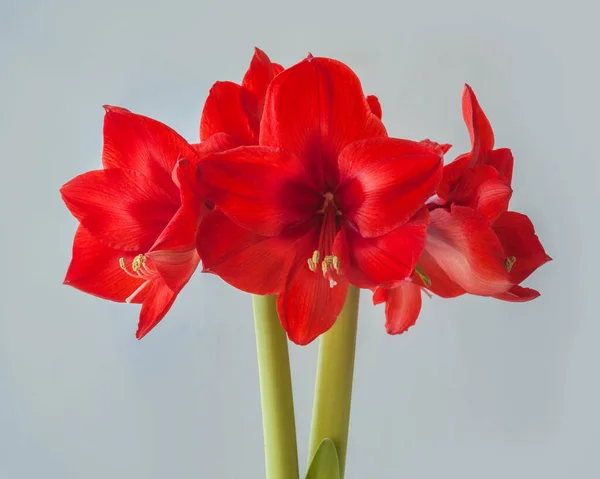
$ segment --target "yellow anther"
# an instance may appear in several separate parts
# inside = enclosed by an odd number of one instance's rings
[[[142,266],[146,264],[146,258],[143,254],[139,254],[133,259],[132,264],[132,271],[137,272]]]
[[[415,271],[425,285],[425,286],[430,287],[431,285],[431,280],[425,273],[418,264],[415,268]]]
[[[317,271],[316,270],[316,265],[313,259],[314,258],[309,258],[307,261],[309,269],[313,272]]]
[[[337,256],[333,256],[332,259],[332,264],[337,273],[339,273],[340,269],[340,262],[338,257]]]
[[[142,266],[146,265],[147,260],[145,256],[142,254],[138,254],[133,260],[131,266],[131,268],[133,272],[137,272]],[[125,258],[121,257],[119,260],[119,264],[122,269],[126,271],[127,271],[127,267],[126,263]]]
[[[507,257],[505,261],[505,267],[508,273],[509,272],[510,273],[515,262],[516,262],[516,257],[514,256],[510,256],[512,257]]]
[[[312,261],[313,261],[315,265],[319,262],[320,256],[320,254],[318,250],[316,250],[313,252]]]
[[[333,255],[328,255],[323,259],[322,264],[322,270],[325,275],[328,271],[330,266],[332,266],[339,275],[340,269],[340,262],[338,257]]]

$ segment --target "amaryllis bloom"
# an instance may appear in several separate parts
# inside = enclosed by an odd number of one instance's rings
[[[463,93],[463,116],[471,138],[472,150],[445,166],[442,180],[436,191],[438,197],[428,204],[430,217],[426,247],[419,261],[419,267],[411,280],[403,282],[393,289],[377,288],[373,299],[375,303],[386,302],[387,330],[392,334],[401,333],[416,322],[421,306],[421,288],[426,289],[442,297],[448,298],[467,293],[493,297],[507,301],[519,302],[533,300],[540,294],[535,290],[519,285],[538,268],[551,259],[546,253],[535,232],[533,224],[526,215],[507,210],[512,191],[513,157],[509,149],[494,149],[494,131],[468,84]]]
[[[280,319],[291,341],[305,345],[333,325],[343,306],[349,284],[369,288],[402,280],[411,274],[425,244],[428,214],[424,204],[435,190],[442,174],[442,152],[436,145],[389,138],[381,121],[372,111],[357,77],[346,65],[334,60],[310,57],[276,76],[268,88],[260,127],[259,146],[242,147],[207,157],[198,165],[198,173],[208,198],[217,207],[203,220],[199,233],[198,247],[205,271],[216,273],[235,287],[256,294],[278,294],[277,306]]]
[[[195,245],[198,225],[206,207],[197,194],[195,168],[200,156],[182,137],[162,123],[117,107],[107,106],[104,122],[104,144],[102,156],[103,169],[88,172],[76,177],[61,188],[62,197],[70,211],[80,223],[74,239],[72,259],[64,283],[88,293],[112,301],[142,304],[136,338],[142,338],[163,318],[200,262]],[[215,151],[215,145],[210,142],[195,148],[206,153]]]

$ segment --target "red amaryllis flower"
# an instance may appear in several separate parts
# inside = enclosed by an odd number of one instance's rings
[[[421,287],[425,288],[442,297],[453,297],[466,293],[493,297],[508,301],[528,301],[540,296],[537,291],[519,285],[539,267],[551,259],[545,252],[528,217],[522,214],[507,210],[512,191],[513,156],[509,149],[494,149],[494,137],[492,129],[471,88],[467,84],[463,93],[463,115],[471,138],[472,150],[458,158],[444,168],[443,178],[437,190],[438,198],[429,204],[430,222],[425,250],[419,260],[419,267],[410,282],[404,282],[392,289],[378,288],[373,297],[374,303],[386,302],[387,331],[393,334],[401,333],[416,322],[421,306]]]
[[[104,122],[104,142],[102,161],[104,169],[85,173],[73,179],[61,188],[62,197],[70,211],[80,223],[73,243],[73,257],[64,282],[87,293],[106,299],[120,302],[143,303],[136,338],[142,338],[165,316],[179,292],[187,282],[199,263],[199,258],[195,245],[197,228],[205,207],[202,199],[197,196],[195,166],[199,158],[194,148],[173,130],[161,123],[118,107],[107,106]],[[210,142],[196,148],[206,153],[214,151],[220,145]]]
[[[345,65],[334,60],[310,57],[279,74],[268,87],[260,130],[259,146],[239,148],[205,158],[197,168],[203,184],[208,185],[207,195],[217,208],[205,218],[200,228],[198,246],[205,270],[217,274],[234,286],[255,294],[279,294],[277,305],[281,321],[291,340],[299,344],[306,344],[331,327],[342,309],[349,283],[362,287],[372,287],[401,280],[410,275],[424,246],[428,217],[424,202],[434,191],[441,177],[441,150],[433,145],[388,138],[384,126],[371,109],[356,75]]]

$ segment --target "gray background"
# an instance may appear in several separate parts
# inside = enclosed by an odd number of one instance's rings
[[[498,146],[512,148],[516,158],[513,208],[531,215],[552,261],[526,282],[542,292],[542,297],[529,304],[511,304],[470,296],[449,301],[426,300],[420,320],[408,334],[396,338],[385,335],[382,307],[374,308],[363,294],[347,478],[600,478],[597,454],[600,422],[598,375],[600,323],[597,316],[598,166],[598,53],[597,13],[582,1],[562,2],[562,6],[522,1],[383,2],[267,1],[224,3],[216,1],[0,1],[0,208],[0,478],[259,478],[264,475],[259,397],[250,298],[209,275],[196,275],[160,326],[141,342],[136,341],[137,307],[104,302],[62,285],[76,224],[60,200],[58,188],[71,177],[100,165],[102,104],[116,104],[159,119],[195,141],[204,98],[215,79],[240,81],[256,44],[284,66],[294,64],[308,53],[344,60],[360,75],[367,93],[378,94],[391,135],[454,143],[453,154],[467,150],[468,137],[460,115],[460,94],[465,80],[473,86],[495,129]],[[301,463],[306,455],[317,350],[291,347]]]

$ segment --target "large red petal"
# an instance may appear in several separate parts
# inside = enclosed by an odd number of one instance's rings
[[[91,171],[76,177],[61,188],[62,197],[71,212],[88,231],[98,240],[110,247],[128,251],[146,250],[151,246],[177,210],[179,199],[163,188],[165,182],[157,183],[135,170],[113,169]]]
[[[424,207],[416,216],[407,223],[379,237],[371,238],[364,238],[357,232],[347,225],[343,226],[334,245],[334,253],[340,257],[342,271],[356,287],[368,288],[383,285],[388,285],[405,279],[410,276],[414,269],[425,245],[427,230],[427,211]],[[340,248],[340,243],[347,243],[347,254]]]
[[[198,251],[202,260],[204,271],[216,274],[228,283],[237,288],[250,293],[262,295],[280,293],[283,289],[288,269],[295,255],[294,238],[278,236],[269,237],[256,234],[235,224],[220,211],[216,210],[207,215],[203,220],[198,231],[197,242]]]
[[[258,138],[259,126],[263,110],[265,97],[268,86],[275,76],[273,65],[266,53],[255,47],[255,51],[248,70],[245,75],[242,82],[242,102],[244,110],[249,120],[250,127],[254,131],[256,140]]]
[[[151,258],[155,267],[169,288],[177,292],[186,284],[198,265],[200,260],[196,250],[196,234],[202,217],[207,209],[202,200],[197,194],[198,187],[194,184],[197,180],[194,167],[186,160],[180,160],[173,172],[181,192],[181,206],[146,255]]]
[[[450,278],[469,293],[479,295],[488,296],[505,292],[513,285],[506,269],[506,256],[498,238],[485,218],[471,208],[459,206],[453,206],[450,211],[440,208],[430,211],[430,224],[427,234],[427,241],[426,250]]]
[[[482,161],[484,153],[492,149],[494,145],[494,134],[490,123],[485,114],[481,108],[473,91],[469,85],[465,85],[463,92],[462,103],[462,107],[463,117],[470,135],[472,146],[472,151],[471,166]]]
[[[493,225],[493,229],[500,241],[507,257],[514,257],[515,260],[511,267],[510,276],[512,280],[515,284],[519,284],[535,271],[535,270],[552,259],[547,255],[536,233],[533,225],[531,221],[526,215],[515,212],[505,212]]]
[[[304,162],[318,189],[333,188],[337,181],[337,156],[349,144],[364,138],[388,136],[381,121],[371,111],[358,78],[351,69],[342,63],[330,59],[310,57],[279,74],[272,82],[267,92],[260,134],[260,145],[280,147],[293,153]]]
[[[75,235],[73,246],[72,259],[63,283],[89,294],[105,299],[120,302],[124,302],[144,281],[144,279],[131,277],[121,269],[119,261],[122,257],[128,265],[138,252],[125,252],[110,248],[100,243],[83,227],[79,226]],[[146,294],[143,290],[140,294],[136,295],[132,302],[141,303]]]
[[[421,287],[414,283],[405,281],[395,288],[385,290],[386,306],[385,310],[386,314],[386,323],[385,325],[387,333],[393,335],[402,333],[406,331],[415,324],[420,312],[422,302],[421,293]]]
[[[104,143],[102,157],[102,161],[104,169],[119,168],[134,170],[152,180],[158,182],[172,195],[176,194],[175,185],[168,181],[177,160],[184,158],[194,162],[196,155],[194,149],[176,132],[162,123],[147,117],[135,114],[118,107],[105,106],[106,112],[104,120]]]
[[[251,145],[256,143],[257,139],[249,124],[248,118],[242,104],[242,87],[232,82],[216,82],[211,88],[203,109],[200,126],[200,139],[203,141],[215,134],[220,133],[226,133],[235,137],[243,144]]]
[[[535,299],[540,296],[540,293],[534,289],[522,287],[518,285],[514,285],[508,292],[497,295],[495,295],[494,298],[509,302],[527,302]]]
[[[177,293],[168,288],[163,281],[159,279],[153,281],[148,292],[140,313],[138,328],[136,334],[136,339],[141,339],[153,329],[163,318],[169,310],[176,298]]]
[[[239,225],[256,233],[268,236],[278,235],[287,226],[316,214],[323,204],[323,197],[312,188],[298,160],[292,155],[274,148],[254,147],[242,147],[206,158],[199,163],[198,172],[201,181],[208,189],[207,198],[219,207],[228,216]]]
[[[353,143],[344,149],[339,156],[340,185],[335,194],[335,200],[343,215],[355,224],[363,237],[371,237],[380,236],[405,223],[418,211],[422,208],[428,198],[433,194],[442,176],[442,158],[436,148],[421,142],[388,138],[374,138]]]
[[[278,296],[277,307],[279,316],[283,327],[286,331],[290,340],[299,345],[307,345],[317,337],[331,328],[335,322],[343,307],[348,289],[348,282],[342,277],[338,278],[337,284],[331,288],[329,281],[322,274],[319,268],[314,272],[309,269],[306,259],[310,257],[317,246],[318,236],[318,229],[313,229],[297,243],[297,250],[294,263],[288,275],[284,291]]]

